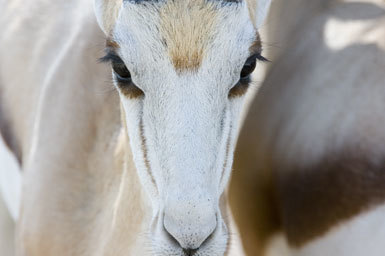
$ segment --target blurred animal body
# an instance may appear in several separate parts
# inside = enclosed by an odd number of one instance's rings
[[[230,194],[230,199],[248,255],[339,256],[380,256],[385,254],[385,86],[385,2],[380,0],[364,1],[312,1],[298,0],[294,1],[276,1],[272,8],[272,17],[268,25],[270,36],[268,40],[282,46],[252,106],[239,139]]]
[[[4,138],[3,151],[14,154],[7,158],[8,167],[1,163],[1,174],[14,180],[14,186],[2,179],[2,186],[8,206],[17,222],[16,254],[22,256],[62,256],[137,255],[214,256],[229,253],[229,233],[227,226],[226,199],[223,194],[230,175],[239,114],[250,75],[261,52],[258,30],[268,10],[270,0],[231,1],[225,0],[182,0],[178,1],[96,0],[76,0],[56,1],[34,0],[27,1],[10,0],[1,2],[0,11],[0,131]],[[111,63],[113,72],[97,61],[106,42],[106,56],[101,60]],[[112,79],[117,93],[105,92]],[[16,198],[21,190],[21,202]]]

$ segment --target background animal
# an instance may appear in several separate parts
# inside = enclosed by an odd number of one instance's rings
[[[272,64],[247,116],[238,143],[230,192],[230,200],[235,217],[240,228],[241,237],[248,255],[355,256],[379,256],[385,254],[385,174],[384,170],[385,148],[384,116],[385,102],[385,2],[380,0],[364,1],[336,1],[332,0],[312,1],[277,1],[273,4],[271,16],[265,27],[269,34],[268,40],[272,54]]]

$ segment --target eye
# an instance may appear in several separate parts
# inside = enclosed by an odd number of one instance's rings
[[[248,79],[255,69],[256,67],[257,57],[259,56],[255,55],[252,55],[254,56],[249,57],[245,63],[242,69],[240,76],[241,80],[245,80]]]
[[[119,88],[121,93],[128,98],[132,99],[144,97],[144,92],[134,84],[131,78],[131,74],[127,68],[123,61],[118,55],[117,53],[112,50],[107,48],[106,50],[107,54],[99,60],[102,62],[110,62],[116,79],[117,85]]]
[[[234,86],[232,88],[229,93],[229,98],[235,98],[241,96],[242,96],[246,93],[249,86],[250,80],[250,76],[253,72],[255,70],[257,61],[269,61],[261,55],[259,54],[255,54],[253,55],[247,59],[242,69],[238,83]]]
[[[117,84],[120,89],[121,93],[122,93],[128,98],[133,99],[143,97],[144,95],[143,91],[135,85],[132,81],[131,74],[124,63],[120,58],[116,56],[114,60],[112,60],[112,68],[114,72],[117,82]]]
[[[112,63],[112,67],[117,79],[119,83],[130,83],[131,81],[131,75],[129,71],[123,62],[123,61],[119,60],[121,61],[115,61]]]

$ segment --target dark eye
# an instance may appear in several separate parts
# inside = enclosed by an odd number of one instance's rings
[[[241,80],[244,80],[249,78],[252,73],[255,69],[256,67],[257,57],[258,56],[254,55],[250,57],[249,57],[244,65],[240,76]]]
[[[133,99],[142,97],[144,95],[143,91],[136,86],[132,81],[130,72],[129,71],[123,61],[119,58],[112,62],[112,66],[117,82],[118,87],[120,88],[121,93],[122,93],[127,97]]]
[[[123,62],[123,61],[112,62],[112,67],[118,81],[118,82],[123,83],[127,83],[131,82],[131,75],[129,71]]]
[[[250,76],[253,72],[255,70],[257,61],[268,61],[268,60],[259,54],[255,54],[248,58],[243,67],[240,75],[240,79],[236,85],[232,87],[232,88],[229,93],[229,98],[233,98],[244,95],[247,91],[250,81]]]

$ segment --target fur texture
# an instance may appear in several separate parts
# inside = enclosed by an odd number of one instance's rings
[[[268,255],[274,250],[267,250],[275,234],[285,234],[280,244],[289,248],[290,255],[344,255],[383,255],[383,220],[381,216],[385,199],[382,189],[385,185],[383,167],[385,134],[383,130],[385,120],[382,113],[384,108],[384,84],[385,50],[384,37],[385,7],[383,1],[298,1],[289,3],[283,0],[273,9],[275,17],[281,17],[281,23],[270,26],[271,40],[278,40],[282,48],[253,104],[239,141],[231,194],[234,213],[240,225],[248,255]],[[374,232],[369,231],[373,226],[377,226]],[[302,5],[301,10],[295,7]]]

